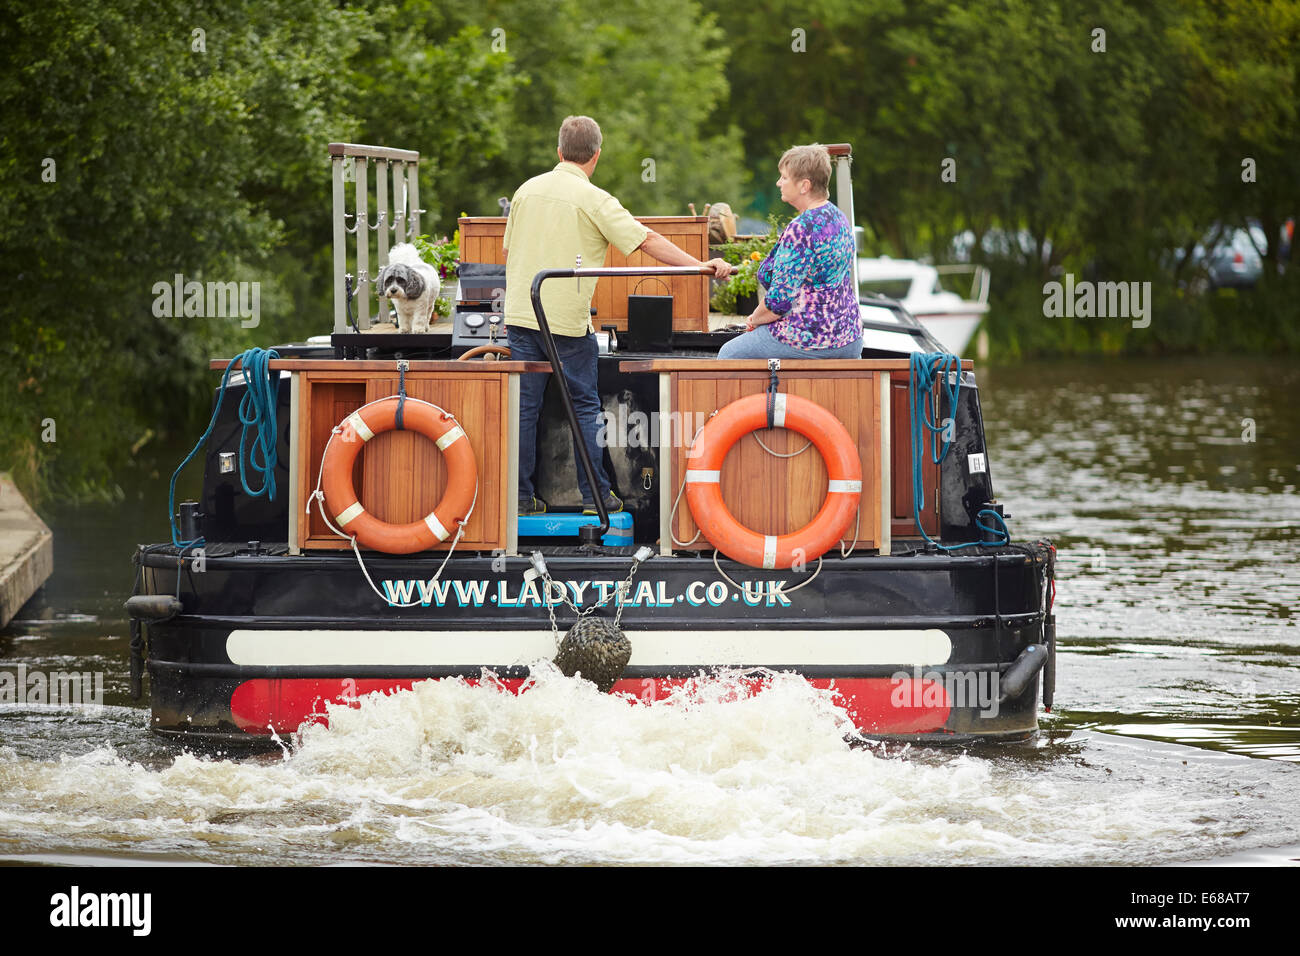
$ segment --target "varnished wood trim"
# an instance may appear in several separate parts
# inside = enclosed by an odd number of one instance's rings
[[[300,488],[300,498],[304,505],[291,515],[294,543],[300,553],[310,534],[310,516],[308,512],[313,476],[309,474],[312,467],[311,450],[312,419],[310,413],[312,397],[312,383],[309,376],[294,374],[299,380],[300,405],[299,410],[299,425],[296,431],[291,433],[298,451],[298,460],[300,466],[296,480]]]
[[[620,370],[626,372],[698,372],[715,377],[725,377],[717,373],[767,371],[767,359],[732,359],[724,360],[713,358],[688,359],[672,358],[673,359],[629,360],[620,363]],[[861,372],[910,370],[910,361],[905,359],[782,359],[778,375],[783,371],[846,371]],[[973,370],[973,361],[963,360],[962,370]]]
[[[411,396],[434,401],[456,416],[473,446],[479,474],[479,494],[475,511],[459,547],[468,550],[508,549],[510,513],[510,449],[517,446],[517,409],[509,411],[510,385],[518,383],[517,375],[502,376],[496,368],[480,367],[465,375],[407,374]],[[324,447],[332,428],[352,411],[369,401],[397,392],[398,376],[390,364],[384,371],[350,372],[333,367],[327,371],[302,371],[299,375],[302,389],[296,440],[302,466],[294,477],[300,504],[290,524],[301,549],[337,550],[349,547],[349,542],[332,534],[318,516],[314,520],[304,513],[316,482]],[[385,520],[404,523],[431,510],[445,481],[445,464],[429,443],[391,432],[379,435],[358,460],[354,473],[354,488],[367,508]],[[410,474],[422,476],[419,482],[410,482],[400,476]],[[458,404],[453,395],[476,396]],[[447,550],[448,542],[433,550]]]
[[[346,143],[329,143],[327,153],[331,156],[350,156],[418,163],[420,155],[418,151],[405,150],[388,147]]]
[[[727,459],[732,462],[723,476],[724,494],[729,508],[741,523],[776,534],[789,533],[812,517],[824,494],[825,466],[818,454],[815,461],[798,456],[788,460],[772,460],[749,438],[741,438]],[[886,420],[881,417],[879,385],[872,381],[872,373],[847,372],[812,374],[810,369],[800,374],[792,371],[783,381],[791,392],[801,394],[837,415],[857,441],[864,482],[856,550],[878,549],[883,536],[879,521],[886,508],[878,476],[888,464],[881,454],[880,436]],[[767,376],[753,372],[716,375],[681,372],[670,373],[672,410],[684,415],[698,411],[706,414],[748,394],[760,393]],[[671,528],[678,540],[690,540],[698,530],[683,498]],[[778,454],[796,451],[802,438],[792,432],[780,431],[765,439]],[[671,491],[675,497],[683,478],[686,448],[672,448]],[[693,544],[673,547],[704,551],[713,547],[701,538]],[[671,510],[671,500],[663,510]]]
[[[490,375],[494,377],[506,373],[551,372],[551,364],[544,362],[500,361],[490,362],[443,360],[411,360],[409,364],[409,373],[429,372],[453,373],[460,375]],[[355,372],[382,372],[396,375],[396,360],[290,359],[273,359],[269,364],[270,370],[338,372],[349,376]],[[210,370],[225,370],[230,359],[210,361]],[[238,362],[233,369],[238,370],[242,367]]]
[[[879,553],[888,556],[892,547],[892,474],[893,464],[891,444],[891,424],[892,420],[891,399],[891,373],[885,372],[880,375],[879,403],[876,410],[875,422],[878,436],[878,474],[880,514]]]
[[[665,294],[665,286],[673,299],[673,330],[679,332],[709,332],[709,302],[710,280],[708,274],[664,276],[661,283],[647,278],[637,294]],[[461,234],[462,262],[504,263],[504,252],[501,245],[507,220],[502,217],[465,217],[458,220]],[[621,332],[627,329],[627,298],[645,277],[620,275],[599,277],[593,293],[592,306],[598,311],[593,320],[596,327],[612,324]],[[702,262],[707,258],[707,216],[652,216],[635,219]],[[598,263],[584,262],[585,267],[627,268],[660,265],[652,257],[638,250],[625,257],[614,246],[607,246],[603,260]]]
[[[660,555],[669,556],[673,551],[671,510],[676,488],[674,466],[673,429],[661,425],[658,469],[660,521],[659,528]],[[660,422],[672,422],[673,391],[672,376],[662,372],[659,376],[659,402]]]
[[[299,480],[302,464],[300,443],[291,439],[300,434],[300,420],[302,376],[294,372],[291,376],[290,393],[289,470],[289,495],[288,504],[290,520],[290,528],[288,548],[290,554],[298,554],[302,551],[299,542],[297,517],[306,505],[302,498]]]
[[[519,376],[511,375],[508,381],[506,420],[506,456],[504,482],[506,494],[503,504],[505,516],[505,553],[512,556],[518,555],[518,498],[520,391]]]

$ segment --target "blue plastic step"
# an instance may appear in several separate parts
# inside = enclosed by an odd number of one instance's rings
[[[519,516],[518,521],[518,534],[520,538],[528,537],[577,538],[582,525],[599,525],[599,516],[574,513],[558,512],[532,516]],[[611,527],[602,538],[602,544],[608,546],[629,545],[633,543],[633,519],[629,512],[618,512],[609,515]]]

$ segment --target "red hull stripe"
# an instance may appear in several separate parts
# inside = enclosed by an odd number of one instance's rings
[[[326,703],[357,704],[358,698],[373,692],[390,692],[411,687],[418,679],[297,679],[255,679],[244,682],[232,693],[231,710],[234,722],[249,734],[291,733],[307,722],[326,723]],[[917,734],[942,730],[951,710],[944,686],[929,680],[878,678],[820,678],[808,680],[813,687],[835,690],[837,703],[844,707],[860,731],[883,734]],[[695,678],[619,680],[611,691],[647,702],[667,698],[672,689]],[[500,679],[499,684],[511,693],[518,693],[524,679]],[[757,678],[743,681],[751,694],[762,690],[764,682]],[[477,679],[467,679],[467,683],[478,684]]]

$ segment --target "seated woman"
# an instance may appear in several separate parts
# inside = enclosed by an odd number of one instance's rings
[[[779,162],[781,199],[799,211],[758,269],[758,280],[765,290],[765,300],[746,320],[750,330],[722,345],[718,358],[860,358],[863,342],[855,273],[856,250],[852,226],[827,196],[832,163],[825,147],[815,144],[788,149]]]

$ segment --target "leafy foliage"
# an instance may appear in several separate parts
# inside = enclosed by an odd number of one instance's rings
[[[437,269],[443,284],[443,294],[436,300],[436,314],[449,318],[454,308],[454,302],[450,294],[454,289],[454,281],[458,273],[459,265],[459,231],[457,229],[450,240],[446,237],[436,240],[427,235],[422,235],[414,238],[413,243],[423,260]]]
[[[210,402],[209,356],[321,332],[330,316],[330,187],[324,145],[331,141],[382,143],[421,151],[421,200],[430,234],[451,233],[458,211],[495,215],[497,199],[555,163],[555,133],[564,115],[585,112],[601,121],[605,141],[595,180],[638,214],[683,214],[688,201],[726,199],[739,211],[780,212],[775,161],[790,144],[852,142],[857,215],[870,253],[949,259],[959,245],[993,270],[991,333],[995,354],[1296,348],[1300,269],[1279,261],[1277,235],[1300,208],[1300,3],[1295,0],[1082,0],[798,0],[767,0],[712,13],[696,0],[632,0],[599,8],[572,0],[351,0],[335,5],[309,0],[121,0],[109,6],[50,0],[16,7],[1,19],[0,250],[10,279],[0,311],[0,468],[11,468],[24,490],[71,496],[110,494],[143,435],[193,432]],[[1044,318],[1042,284],[1067,273],[1094,280],[1151,281],[1155,300],[1149,329],[1109,320]],[[1211,228],[1240,226],[1252,217],[1271,239],[1258,289],[1200,295],[1189,251]],[[181,274],[186,280],[259,283],[262,323],[247,330],[234,320],[155,316],[153,286]],[[444,266],[451,248],[435,242],[424,251]],[[42,442],[43,422],[53,418],[59,440]],[[749,285],[745,274],[722,297]]]
[[[330,6],[311,0],[236,0],[218,5],[172,0],[131,0],[92,6],[52,0],[13,11],[0,21],[5,60],[0,70],[0,183],[8,213],[0,222],[0,250],[12,278],[1,311],[5,333],[0,345],[0,459],[28,493],[69,497],[118,494],[114,476],[133,465],[131,448],[143,434],[191,433],[202,424],[211,397],[207,359],[251,345],[292,340],[327,328],[330,311],[330,190],[325,145],[331,141],[376,142],[421,150],[423,204],[431,227],[452,228],[459,209],[495,212],[495,199],[553,163],[554,132],[567,111],[597,114],[607,133],[599,181],[640,213],[681,212],[696,186],[735,188],[742,180],[738,133],[700,129],[725,99],[723,31],[688,0],[634,0],[588,30],[589,11],[577,4],[519,0],[477,8],[436,0],[372,0]],[[262,320],[255,330],[230,320],[155,316],[153,286],[181,274],[186,281],[258,282]],[[665,16],[684,26],[684,37],[658,30]],[[57,442],[42,442],[42,421],[57,422]],[[642,179],[645,156],[655,158],[656,179]],[[81,381],[90,375],[94,402]]]
[[[779,153],[792,144],[812,141],[853,143],[857,217],[866,228],[867,252],[948,260],[958,237],[994,274],[989,325],[995,353],[1008,356],[1050,352],[1252,348],[1261,326],[1287,342],[1291,318],[1269,287],[1294,286],[1296,269],[1278,270],[1276,238],[1284,220],[1300,209],[1300,123],[1296,122],[1300,65],[1300,5],[1293,0],[1166,0],[1138,5],[1102,0],[1079,4],[1032,0],[954,4],[939,0],[779,0],[737,9],[730,42],[747,55],[733,57],[730,70],[732,112],[744,120],[746,155],[758,182],[769,182]],[[1184,279],[1163,264],[1172,248],[1189,248],[1216,223],[1240,225],[1254,216],[1272,240],[1262,280],[1250,323],[1219,320],[1221,301],[1189,297],[1179,291]],[[1042,284],[1067,272],[1094,280],[1151,281],[1156,299],[1151,327],[1141,331],[1103,320],[1045,320]],[[1242,181],[1246,156],[1258,163],[1258,181]],[[756,199],[760,210],[775,203],[775,188],[769,185]],[[795,28],[806,34],[806,53],[792,49]],[[940,175],[948,159],[956,178]]]
[[[251,344],[255,332],[229,319],[166,318],[153,314],[153,285],[181,273],[189,280],[256,281],[263,285],[262,308],[284,308],[278,275],[265,270],[266,258],[286,237],[287,190],[319,175],[321,145],[337,128],[345,88],[333,61],[353,49],[355,16],[305,0],[287,0],[274,6],[238,0],[213,8],[138,0],[93,6],[56,1],[12,10],[0,23],[6,62],[0,74],[0,187],[7,200],[7,215],[0,220],[0,253],[12,278],[2,305],[5,334],[0,342],[0,405],[8,411],[0,431],[0,463],[22,462],[15,476],[27,491],[113,494],[115,470],[130,463],[129,447],[152,426],[188,426],[204,414],[210,382],[204,371],[209,355]],[[57,442],[41,442],[41,422],[50,417],[57,423]]]
[[[710,303],[711,310],[725,314],[734,314],[737,310],[737,298],[754,295],[758,293],[757,272],[761,263],[775,245],[786,222],[774,215],[769,218],[769,232],[764,235],[711,248],[711,253],[738,267],[728,282],[716,284]]]

